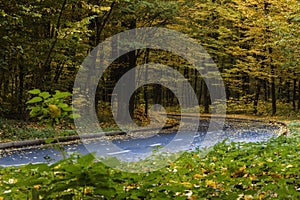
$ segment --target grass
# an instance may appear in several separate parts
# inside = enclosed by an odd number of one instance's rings
[[[9,120],[4,118],[0,118],[0,142],[19,141],[23,140],[36,139],[43,139],[54,138],[57,136],[63,137],[64,136],[76,135],[77,134],[72,125],[68,124],[68,125],[58,127],[56,130],[52,130],[54,129],[41,124],[30,122],[32,123],[27,123],[14,120]],[[114,131],[119,131],[120,129],[116,127],[112,127],[108,126],[101,129],[105,132]]]
[[[256,199],[300,199],[300,194],[299,190],[300,186],[299,172],[300,166],[300,122],[293,121],[289,126],[291,135],[287,136],[282,136],[263,143],[221,143],[217,145],[204,157],[200,156],[200,150],[196,152],[185,153],[175,162],[162,161],[167,162],[167,166],[157,171],[146,173],[128,173],[112,169],[99,162],[94,162],[93,155],[77,156],[61,161],[50,166],[45,164],[29,165],[17,167],[0,168],[0,199],[243,199],[247,200]]]
[[[63,136],[74,135],[77,133],[73,130],[72,130],[70,126],[63,127],[59,128],[59,131],[55,132],[53,129],[43,125],[41,125],[34,123],[27,123],[14,120],[9,120],[4,118],[0,118],[0,142],[18,141],[30,139],[50,138],[54,138],[57,132],[59,136]]]

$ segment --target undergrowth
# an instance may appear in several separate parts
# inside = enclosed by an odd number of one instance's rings
[[[157,171],[146,173],[127,173],[109,168],[100,162],[96,162],[91,154],[84,156],[74,156],[51,165],[43,164],[28,165],[17,167],[9,167],[0,169],[0,199],[249,199],[300,199],[300,181],[299,176],[300,162],[300,122],[291,122],[290,127],[290,135],[279,137],[263,143],[219,143],[204,157],[199,156],[201,152],[186,152],[175,162],[171,162],[165,167]]]

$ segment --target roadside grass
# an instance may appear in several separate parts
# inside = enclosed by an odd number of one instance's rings
[[[73,127],[75,126],[70,123],[67,123],[63,124],[55,129],[55,131],[53,128],[45,126],[45,125],[34,122],[22,122],[15,120],[9,120],[4,118],[0,118],[0,143],[14,141],[18,141],[34,139],[45,139],[54,138],[57,136],[61,137],[75,135],[77,134]],[[105,132],[114,131],[119,131],[120,129],[116,127],[104,124],[100,125],[104,127],[101,129]]]
[[[18,141],[30,139],[52,138],[54,138],[56,133],[60,136],[62,136],[75,135],[76,133],[71,127],[70,125],[66,125],[61,127],[57,130],[56,131],[51,128],[47,127],[47,126],[32,122],[30,123],[22,122],[14,120],[9,120],[4,118],[0,118],[0,142]]]
[[[75,155],[70,158],[60,161],[52,165],[41,164],[2,168],[0,170],[0,199],[243,199],[247,200],[254,199],[300,199],[300,172],[300,121],[294,121],[289,124],[290,135],[278,137],[262,143],[229,143],[223,142],[218,144],[206,156],[201,156],[201,150],[193,152],[186,152],[175,162],[169,162],[167,166],[157,171],[146,173],[132,173],[122,172],[108,167],[100,162],[96,162],[91,154],[84,156]]]

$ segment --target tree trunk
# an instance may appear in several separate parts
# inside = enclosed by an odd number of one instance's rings
[[[264,100],[267,102],[269,98],[268,85],[267,80],[264,80],[263,83],[264,87],[263,85],[264,89]]]
[[[135,95],[132,95],[129,101],[129,105],[127,105],[124,98],[127,97],[127,92],[126,88],[130,89],[135,90],[135,78],[134,80],[135,75],[135,71],[134,70],[131,76],[133,79],[126,80],[126,82],[124,88],[120,93],[120,94],[118,98],[118,111],[117,118],[119,121],[128,122],[130,117],[133,119],[134,115],[134,109]],[[121,76],[125,74],[128,71],[136,66],[136,59],[137,61],[136,51],[132,51],[127,53],[127,54],[122,56],[121,63],[122,61],[124,62],[120,64],[122,65],[118,67],[121,72]],[[136,22],[135,20],[130,20],[128,28],[132,29],[136,28]],[[124,112],[127,110],[126,106],[128,106],[130,116],[128,116],[127,117],[127,112]]]
[[[23,64],[19,64],[19,80],[18,97],[18,116],[22,119],[24,119],[24,110],[25,110],[23,101],[24,87],[24,69]]]
[[[298,111],[300,111],[300,79],[298,79]]]
[[[146,83],[144,87],[144,95],[145,109],[144,111],[146,116],[148,117],[148,109],[149,105],[148,98],[148,88],[147,84],[148,76],[148,68],[147,64],[149,61],[149,55],[150,51],[149,53],[150,49],[148,47],[146,50],[145,61],[146,65],[145,78],[144,76],[145,80],[145,84]]]
[[[205,83],[204,85],[203,98],[204,102],[203,100],[204,104],[204,113],[209,113],[209,99],[207,98],[209,98],[207,85]]]
[[[275,115],[277,110],[275,109],[277,109],[276,106],[276,90],[275,81],[275,77],[272,77],[271,80],[271,88],[272,104],[272,115]]]
[[[258,78],[256,81],[256,90],[253,106],[253,113],[256,114],[257,114],[257,109],[259,98],[259,96],[261,88],[261,82]]]
[[[296,111],[296,100],[297,96],[296,98],[297,84],[297,80],[295,77],[293,80],[293,97],[292,102],[293,110]]]
[[[290,83],[289,79],[286,83],[286,88],[285,86],[286,90],[287,102],[289,104],[291,102],[290,93]]]

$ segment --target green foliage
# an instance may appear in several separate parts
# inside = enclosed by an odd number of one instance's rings
[[[175,163],[164,160],[159,162],[168,162],[167,166],[158,171],[146,173],[131,173],[121,172],[107,167],[100,162],[96,162],[92,154],[84,156],[74,155],[67,159],[58,162],[52,165],[40,164],[4,168],[0,169],[0,197],[7,199],[33,199],[37,197],[45,199],[149,199],[200,199],[205,198],[214,199],[300,199],[300,193],[296,190],[300,187],[299,176],[299,164],[300,139],[299,122],[295,121],[288,126],[292,131],[291,136],[281,136],[264,143],[219,143],[205,157],[201,156],[201,150],[194,152],[185,152]]]
[[[64,136],[75,135],[77,131],[71,130],[70,131],[70,127],[59,127],[59,132],[55,131],[51,126],[51,128],[47,128],[43,126],[39,125],[37,127],[36,123],[27,123],[14,120],[9,120],[4,118],[0,118],[0,142],[17,141],[35,139],[55,138],[57,136]]]
[[[47,92],[42,92],[38,89],[28,91],[29,94],[36,95],[33,98],[26,102],[29,105],[28,108],[30,111],[30,116],[33,117],[37,117],[40,121],[45,122],[51,125],[55,124],[53,123],[58,123],[62,120],[68,118],[72,118],[76,117],[71,113],[72,111],[72,107],[68,104],[68,100],[67,98],[71,96],[71,93],[67,92],[61,92],[57,90],[56,89],[55,94],[52,95]]]
[[[0,77],[0,107],[1,115],[25,119],[27,116],[26,105],[29,95],[25,92],[32,88],[42,88],[46,91],[55,89],[70,92],[78,69],[90,50],[106,38],[131,28],[148,27],[164,27],[186,33],[199,42],[212,57],[219,68],[225,83],[227,95],[230,99],[238,100],[243,97],[258,94],[259,104],[270,99],[271,84],[275,83],[276,89],[275,97],[283,102],[295,103],[299,104],[299,92],[293,83],[299,84],[299,42],[299,7],[299,1],[295,0],[265,1],[261,0],[197,1],[193,0],[173,1],[134,0],[118,1],[68,1],[62,0],[56,1],[46,0],[37,4],[33,1],[1,1],[0,26],[5,28],[0,29],[0,69],[2,73]],[[155,55],[153,50],[149,61],[157,59],[160,63],[173,67],[179,71],[185,71],[196,92],[200,102],[204,102],[203,90],[200,86],[201,77],[197,75],[179,60],[174,61],[166,52],[160,55]],[[102,79],[116,82],[124,67],[123,63],[113,69],[109,69]],[[105,88],[96,95],[104,101],[109,102],[110,88]],[[174,100],[168,99],[168,92],[154,90],[162,94],[161,99],[169,104]],[[47,92],[31,100],[31,103],[39,103],[48,96]],[[137,61],[145,61],[144,54],[140,50],[136,52]],[[238,113],[249,109],[239,108]],[[295,105],[294,110],[299,110],[299,106]],[[39,93],[36,89],[32,94]]]

